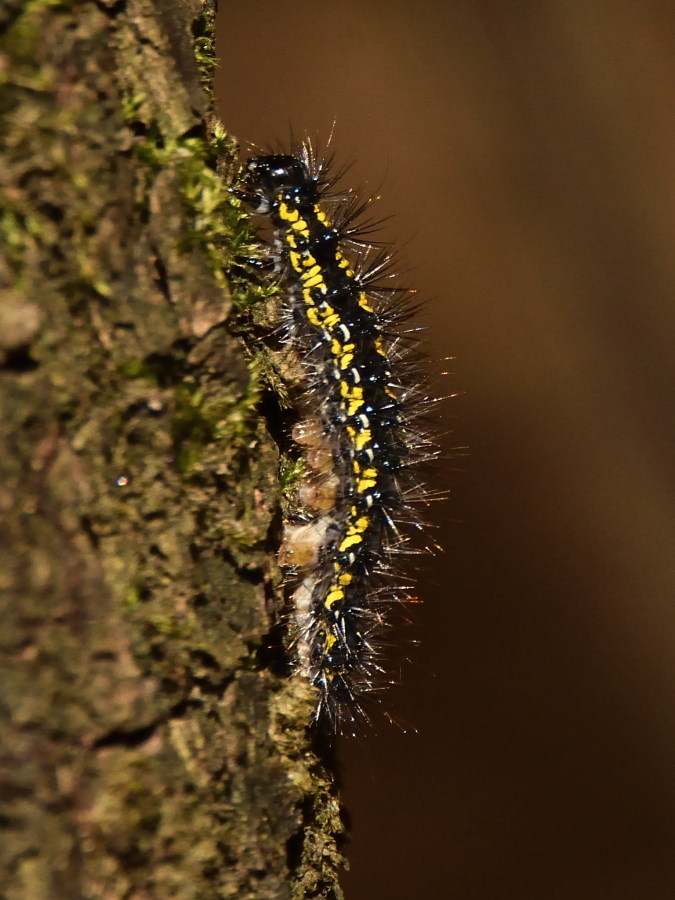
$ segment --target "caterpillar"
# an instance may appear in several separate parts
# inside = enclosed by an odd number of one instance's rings
[[[401,554],[429,549],[415,546],[410,537],[424,529],[417,507],[431,495],[416,473],[420,463],[435,457],[437,450],[420,425],[431,402],[418,369],[417,329],[405,325],[412,311],[409,291],[390,286],[392,254],[371,240],[372,223],[357,225],[365,207],[352,192],[337,193],[329,162],[318,162],[311,143],[306,139],[289,154],[256,155],[247,160],[236,194],[255,214],[269,216],[275,237],[268,253],[283,290],[280,318],[281,341],[298,355],[302,385],[293,392],[297,420],[291,435],[304,456],[307,475],[298,493],[298,508],[286,525],[279,556],[292,606],[295,667],[318,691],[315,721],[327,719],[335,733],[354,733],[361,719],[369,720],[367,699],[376,698],[389,681],[384,663],[384,635],[394,609],[412,596],[412,586],[402,580],[398,563]]]

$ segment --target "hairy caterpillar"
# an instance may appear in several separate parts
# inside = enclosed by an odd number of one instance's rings
[[[354,224],[364,208],[352,193],[338,194],[326,164],[317,163],[309,140],[289,154],[254,156],[247,161],[236,193],[255,213],[269,216],[275,234],[270,253],[284,291],[281,316],[282,341],[296,352],[302,371],[302,388],[293,394],[298,419],[292,436],[304,455],[307,477],[299,492],[299,508],[287,524],[280,555],[293,605],[296,669],[318,689],[317,720],[327,717],[336,732],[353,732],[359,720],[368,716],[363,702],[386,685],[382,635],[395,606],[411,598],[410,585],[402,583],[397,561],[402,553],[419,552],[409,538],[422,529],[418,507],[430,498],[415,469],[437,453],[419,425],[431,403],[418,370],[417,329],[404,326],[411,312],[410,292],[389,286],[391,255],[367,238],[371,227]]]

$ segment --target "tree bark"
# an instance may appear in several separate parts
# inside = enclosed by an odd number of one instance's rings
[[[229,328],[233,303],[225,274],[246,229],[226,190],[236,148],[213,123],[208,88],[213,65],[213,6],[192,0],[80,3],[14,0],[0,12],[2,134],[0,138],[0,435],[0,564],[3,718],[0,757],[0,855],[6,900],[336,897],[342,827],[333,779],[311,748],[305,725],[313,698],[299,680],[288,678],[273,653],[280,607],[274,540],[280,499],[276,450],[259,412],[259,383],[241,341]]]

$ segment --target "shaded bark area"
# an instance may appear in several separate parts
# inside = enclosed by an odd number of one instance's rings
[[[231,302],[222,272],[228,261],[227,232],[237,227],[237,214],[215,175],[204,70],[195,61],[195,40],[207,58],[211,10],[195,2],[33,3],[5,7],[0,23],[0,46],[5,84],[0,162],[1,217],[0,298],[0,505],[3,720],[0,754],[0,863],[6,898],[185,898],[334,896],[342,828],[333,783],[309,747],[304,726],[312,700],[306,689],[274,671],[265,653],[278,609],[272,535],[279,497],[276,451],[257,412],[258,385],[226,324]],[[233,147],[220,140],[224,171]]]

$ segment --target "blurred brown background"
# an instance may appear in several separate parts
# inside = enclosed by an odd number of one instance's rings
[[[444,405],[441,425],[449,452],[439,477],[453,494],[433,510],[446,553],[432,561],[418,590],[426,603],[415,611],[418,648],[388,702],[392,714],[418,728],[418,734],[380,725],[376,734],[343,746],[345,798],[352,816],[351,872],[344,877],[347,900],[450,898],[454,900],[675,898],[675,493],[673,384],[675,316],[675,5],[657,0],[542,0],[504,4],[467,0],[413,4],[392,0],[221,3],[220,24],[220,116],[239,140],[263,146],[294,131],[328,137],[336,120],[333,147],[339,161],[355,160],[348,180],[381,195],[386,235],[402,247],[406,278],[426,300],[433,357],[456,357],[440,391],[465,393]],[[453,458],[452,448],[467,444],[471,454]]]

